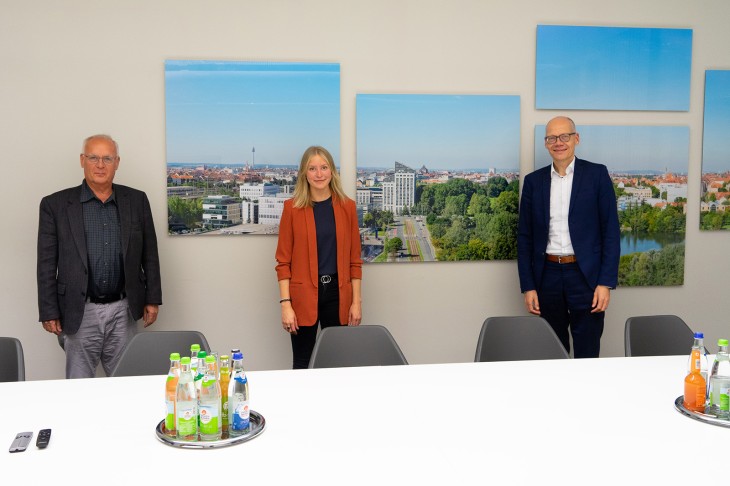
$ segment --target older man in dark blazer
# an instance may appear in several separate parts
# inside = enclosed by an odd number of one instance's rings
[[[566,117],[555,117],[546,126],[545,145],[554,163],[530,174],[524,179],[519,215],[518,242],[518,267],[521,289],[527,309],[530,313],[542,316],[550,323],[566,349],[570,352],[570,336],[573,340],[574,358],[599,357],[605,312],[610,302],[610,292],[617,284],[620,249],[620,235],[615,194],[606,166],[575,158],[575,146],[579,144],[580,137],[572,120]]]
[[[84,141],[80,162],[84,172],[82,185],[60,191],[42,199],[40,206],[37,271],[39,319],[45,330],[57,335],[66,353],[66,378],[93,377],[100,361],[107,375],[113,370],[126,344],[136,331],[136,321],[142,318],[146,327],[155,322],[161,301],[161,284],[156,236],[149,203],[144,192],[112,183],[120,161],[117,143],[108,135],[94,135]]]

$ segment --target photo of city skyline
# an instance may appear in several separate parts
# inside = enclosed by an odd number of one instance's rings
[[[730,139],[728,135],[730,131],[730,70],[708,70],[705,74],[705,93],[702,162],[701,190],[700,195],[700,230],[730,230]]]
[[[687,190],[687,178],[689,163],[689,128],[685,126],[580,126],[576,127],[581,139],[576,148],[576,157],[607,166],[616,194],[621,230],[621,255],[619,269],[619,286],[661,286],[682,285],[684,281],[684,268]],[[545,125],[536,125],[535,130],[535,169],[552,163],[544,143]]]
[[[340,64],[167,60],[165,66],[168,221],[168,233],[175,235],[218,234],[277,234],[284,201],[291,197],[301,154],[311,145],[325,146],[338,161],[340,149]]]
[[[537,25],[535,109],[616,110],[689,111],[693,29],[637,28],[545,25]]]
[[[475,95],[358,94],[356,99],[357,125],[357,203],[362,239],[362,254],[365,262],[404,262],[515,259],[519,188],[520,96]]]

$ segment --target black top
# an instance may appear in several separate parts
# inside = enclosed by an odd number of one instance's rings
[[[331,275],[337,273],[337,251],[336,230],[333,206],[332,205],[332,197],[323,201],[314,203],[313,209],[315,222],[317,241],[318,263],[318,271],[319,275]]]
[[[120,222],[114,190],[109,198],[105,201],[100,201],[84,181],[82,185],[80,200],[82,204],[89,270],[89,285],[87,294],[92,297],[102,298],[122,293],[124,287],[124,277],[122,255]]]

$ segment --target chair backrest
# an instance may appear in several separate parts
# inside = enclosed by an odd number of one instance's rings
[[[135,335],[127,345],[111,376],[125,376],[156,375],[165,374],[169,371],[170,363],[169,357],[171,353],[178,352],[182,357],[189,356],[191,344],[200,344],[202,350],[210,353],[210,348],[204,335],[197,331],[144,331]]]
[[[362,325],[358,326],[341,326],[329,327],[322,330],[317,338],[308,368],[323,368],[394,365],[408,365],[406,359],[393,337],[385,327],[378,325]]]
[[[20,342],[17,338],[7,337],[0,337],[0,382],[6,382],[25,381],[24,355],[22,346]]]
[[[551,327],[546,320],[538,316],[514,316],[512,317],[491,317],[486,319],[482,326],[476,349],[475,362],[511,361],[556,359],[568,359],[569,355]]]
[[[625,324],[624,342],[625,346],[625,356],[652,356],[675,355],[689,355],[694,339],[694,333],[682,319],[674,315],[656,315],[652,316],[640,316],[628,318]]]

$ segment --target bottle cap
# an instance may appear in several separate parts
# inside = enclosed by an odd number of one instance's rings
[[[237,352],[233,354],[233,359],[235,360],[239,360],[243,359],[243,356],[241,352]]]
[[[178,353],[171,353],[170,358],[170,360],[180,360],[180,354]]]
[[[718,345],[721,346],[728,346],[728,340],[726,339],[719,339],[718,341]]]
[[[229,356],[227,355],[221,355],[220,358],[222,360],[228,360],[229,358]]]
[[[191,360],[189,359],[191,358],[186,356],[181,359],[181,364],[187,364],[189,365]]]
[[[208,363],[215,363],[216,361],[215,357],[213,356],[206,356],[205,358],[205,362]]]
[[[702,332],[695,332],[694,335],[695,338],[704,338],[704,336]]]
[[[208,352],[200,350],[197,355],[198,359],[203,359],[207,357],[207,353]]]
[[[191,352],[194,351],[197,353],[200,349],[200,345],[198,344],[192,344],[190,348]]]

